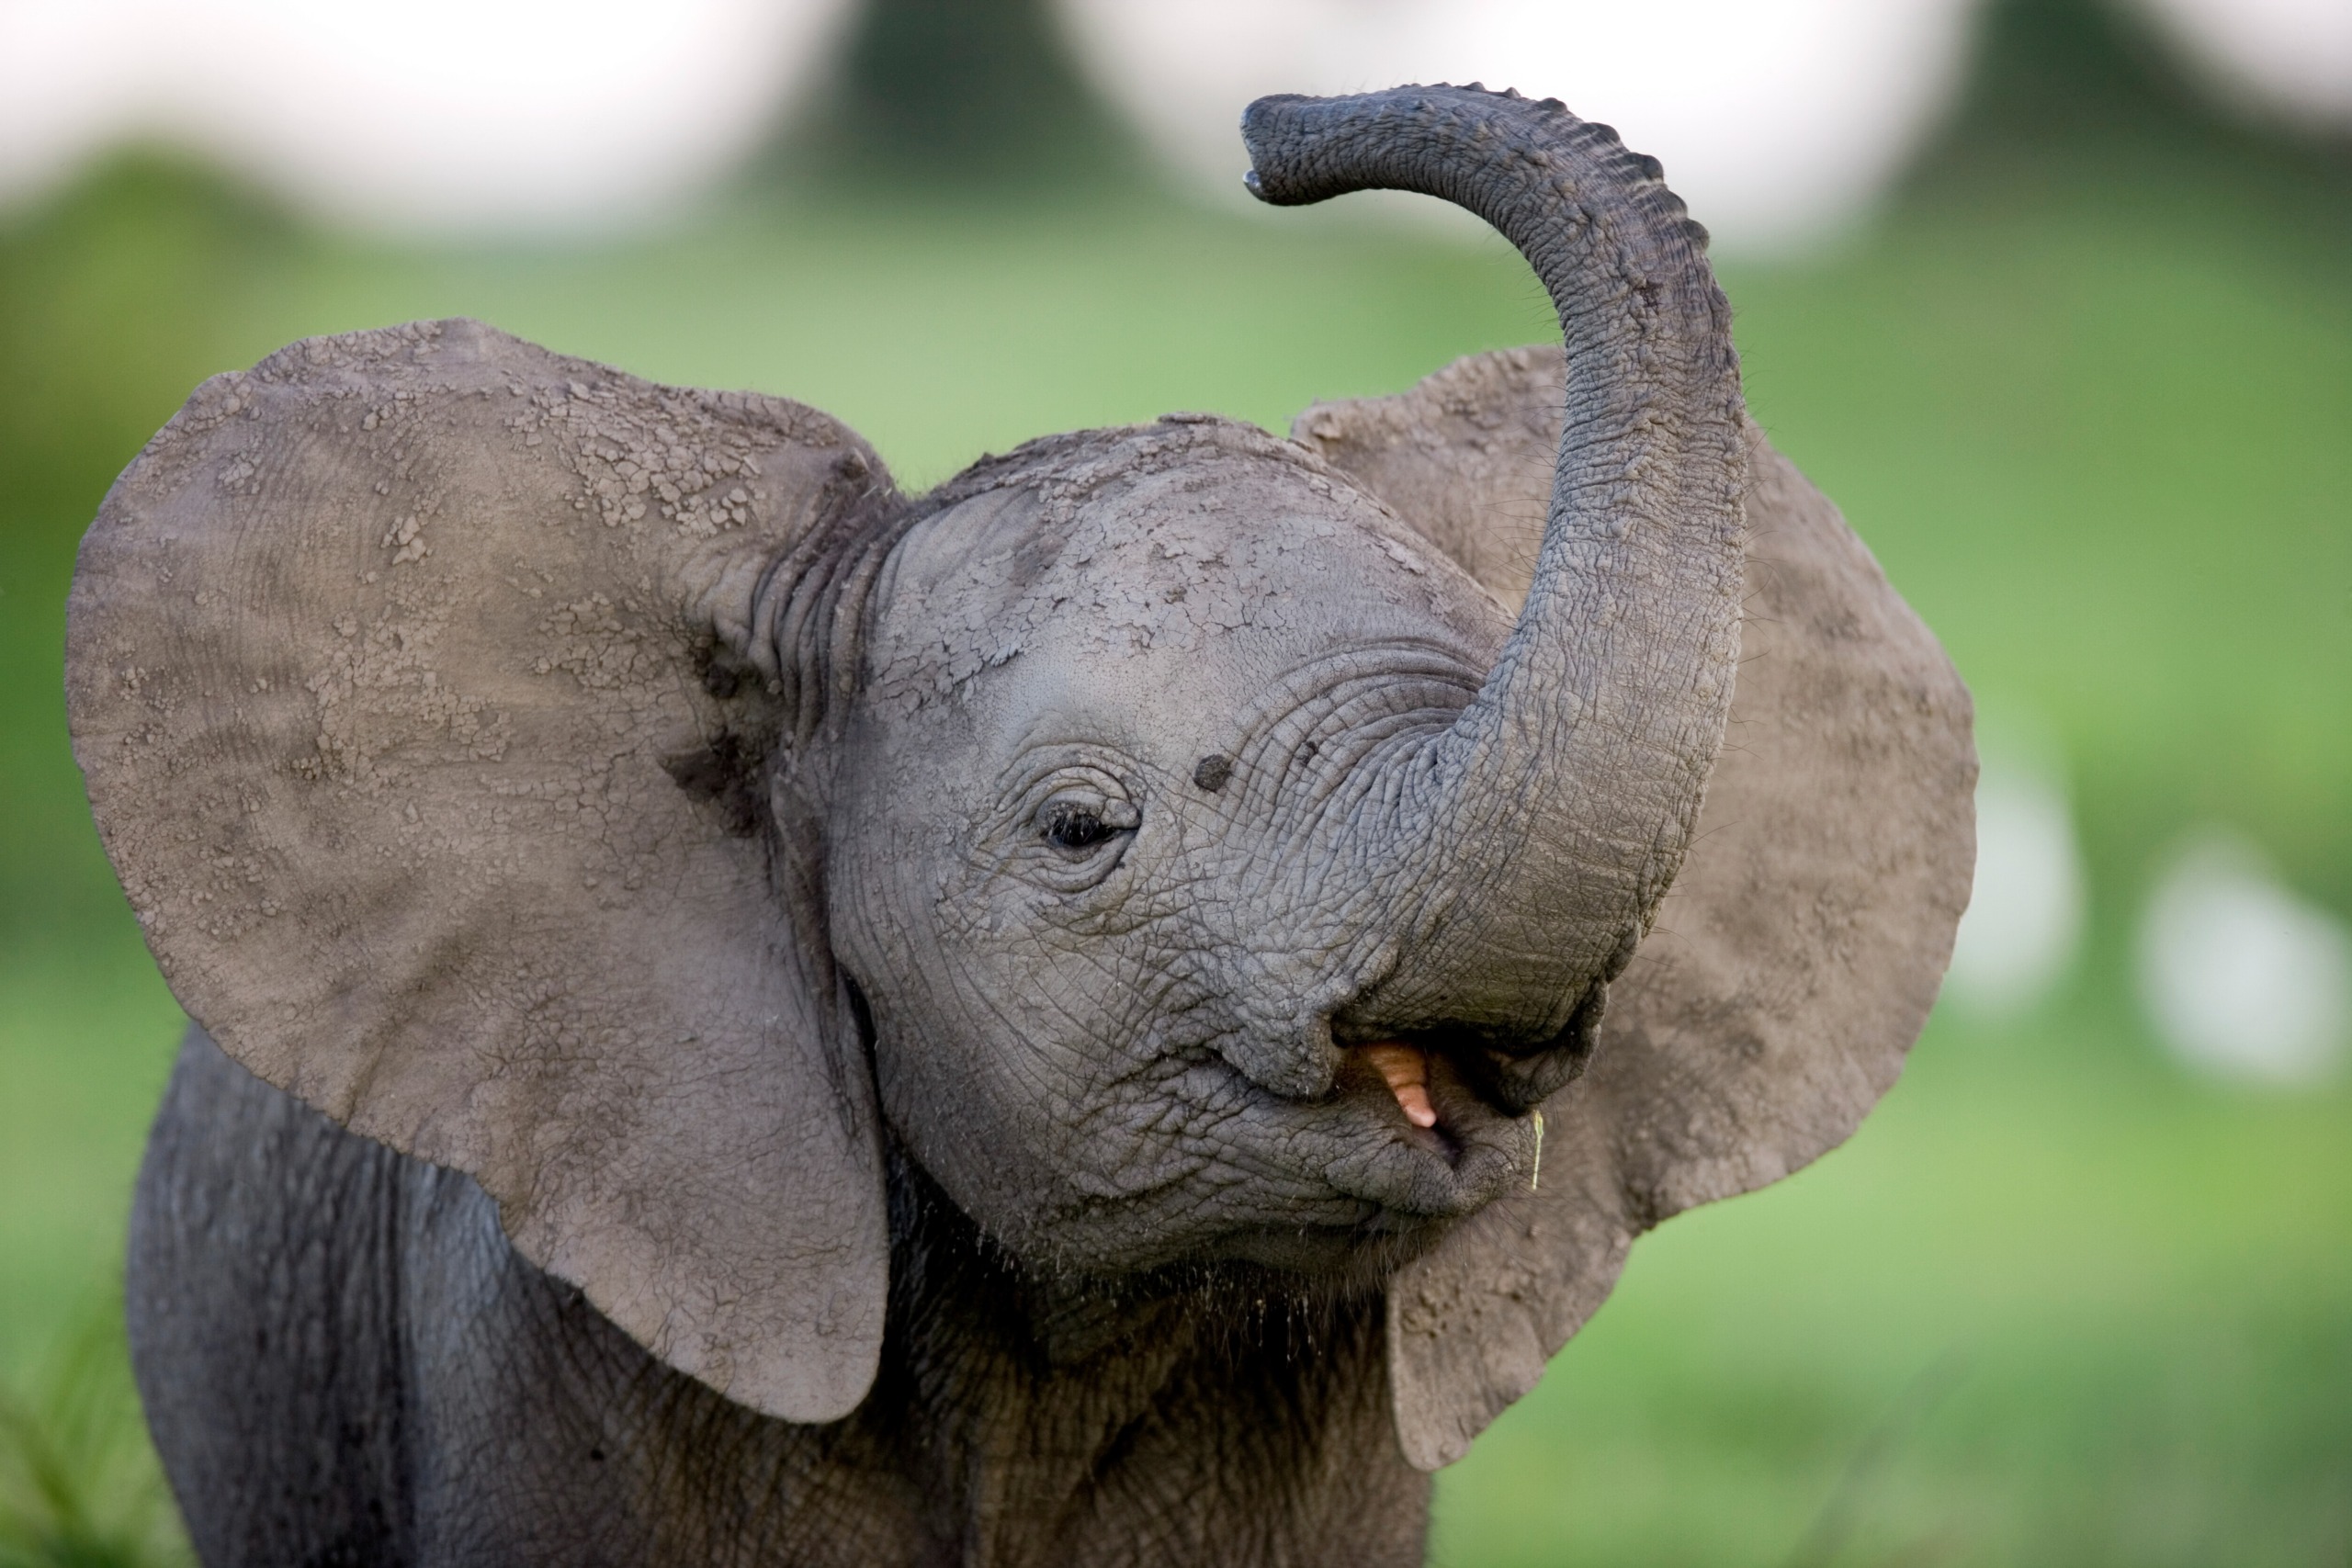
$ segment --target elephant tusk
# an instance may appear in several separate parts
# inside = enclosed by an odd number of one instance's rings
[[[1435,1127],[1438,1117],[1428,1093],[1428,1058],[1419,1048],[1402,1042],[1389,1041],[1361,1047],[1365,1056],[1379,1072],[1408,1119],[1415,1126],[1425,1129]]]

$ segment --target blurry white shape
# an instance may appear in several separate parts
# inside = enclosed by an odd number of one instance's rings
[[[2069,970],[2079,943],[2084,918],[2085,879],[2066,792],[2052,746],[2020,744],[1995,726],[1983,735],[1986,755],[1976,792],[1976,859],[1970,905],[1959,927],[1946,993],[1969,1010],[1997,1018],[2019,1016],[2042,1000]]]
[[[320,210],[361,225],[519,229],[623,220],[676,205],[750,149],[825,57],[850,0],[407,0],[397,6],[295,0],[0,0],[0,200],[46,187],[105,148],[139,136],[194,145]]]
[[[2318,126],[2352,127],[2352,0],[2138,0],[2163,29],[2183,46],[2191,64],[2225,95],[2270,116]]]
[[[1237,194],[1247,160],[1237,129],[1242,107],[1262,93],[1339,94],[1413,82],[1472,82],[1565,99],[1577,115],[1614,124],[1633,149],[1658,156],[1694,215],[1731,248],[1781,249],[1817,236],[1856,213],[1900,166],[1958,84],[1972,0],[1057,0],[1080,54],[1104,92],[1129,109],[1148,138],[1173,162]]]
[[[2325,1080],[2342,1066],[2352,1044],[2352,935],[2335,917],[2276,884],[2257,850],[2224,829],[2207,829],[2174,858],[2158,883],[2141,933],[2139,965],[2143,1000],[2165,1040],[2185,1062],[2218,1076],[2276,1085],[2301,1085]]]

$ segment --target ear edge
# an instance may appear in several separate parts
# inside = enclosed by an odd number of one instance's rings
[[[477,1091],[427,1066],[419,1078],[413,1031],[389,1038],[366,1028],[349,1042],[358,1054],[334,1069],[305,1044],[353,1010],[380,1012],[387,970],[372,959],[355,971],[347,961],[334,965],[342,983],[313,975],[288,991],[284,971],[305,961],[266,941],[257,963],[235,958],[232,949],[289,911],[292,899],[271,910],[270,886],[313,880],[324,901],[280,930],[315,959],[362,931],[379,946],[391,945],[392,995],[436,994],[449,985],[446,942],[399,936],[388,945],[380,901],[324,886],[332,878],[306,878],[288,867],[367,831],[365,821],[296,812],[267,829],[244,820],[301,797],[382,798],[397,816],[403,798],[385,767],[417,776],[408,765],[451,755],[448,712],[425,713],[433,671],[405,667],[375,689],[361,682],[301,689],[301,678],[333,664],[338,643],[314,636],[302,655],[287,657],[216,623],[251,619],[243,612],[277,609],[301,626],[330,619],[294,582],[307,549],[365,565],[387,584],[382,617],[443,649],[463,637],[424,614],[430,595],[400,597],[390,586],[433,570],[432,550],[464,555],[469,548],[467,508],[440,506],[452,494],[472,497],[473,515],[492,519],[482,537],[509,567],[533,559],[526,537],[510,550],[496,541],[502,509],[540,507],[528,522],[565,540],[582,561],[608,546],[597,534],[568,519],[596,506],[607,512],[604,525],[643,536],[659,550],[666,532],[628,527],[628,485],[602,497],[578,469],[598,460],[584,448],[613,432],[559,432],[557,403],[595,404],[639,434],[722,432],[720,458],[768,451],[791,470],[794,451],[863,446],[812,411],[746,395],[705,395],[656,388],[460,321],[295,344],[249,372],[208,382],[119,481],[84,546],[69,622],[69,707],[96,818],[174,988],[229,1050],[257,1072],[372,1136],[476,1175],[498,1200],[520,1251],[582,1287],[624,1329],[684,1370],[767,1412],[799,1420],[835,1419],[861,1398],[878,1355],[887,1235],[882,1212],[878,1145],[870,1099],[850,1114],[865,1121],[864,1148],[821,1134],[790,1159],[765,1158],[765,1178],[789,1194],[798,1157],[827,1146],[846,1168],[829,1197],[841,1246],[818,1248],[856,1321],[829,1319],[821,1303],[808,1326],[833,1344],[814,1359],[758,1346],[762,1335],[793,1337],[792,1323],[812,1315],[786,1301],[713,1326],[695,1301],[724,1283],[724,1294],[761,1294],[759,1280],[683,1278],[677,1243],[647,1235],[619,1243],[588,1235],[623,1227],[628,1195],[611,1179],[594,1180],[568,1200],[548,1189],[584,1179],[575,1156],[548,1167],[523,1128],[499,1134],[481,1126]],[[579,784],[610,809],[653,812],[660,819],[650,838],[695,844],[691,856],[726,889],[702,887],[689,902],[699,917],[718,916],[714,938],[773,928],[774,916],[761,908],[767,875],[745,861],[741,837],[695,827],[691,813],[703,811],[659,764],[668,740],[681,734],[727,735],[714,694],[680,694],[655,671],[650,686],[633,686],[596,662],[596,648],[653,649],[696,619],[692,596],[677,610],[613,608],[612,625],[571,650],[587,662],[541,671],[537,681],[508,670],[485,678],[502,699],[579,691],[580,699],[555,694],[556,708],[581,707],[583,729],[594,730],[597,682],[608,692],[645,692],[652,705],[637,706],[650,727],[592,750]],[[407,796],[408,823],[424,825],[393,853],[435,858],[434,845],[416,840],[461,827],[469,813],[544,812],[526,770],[499,770],[508,756],[485,753],[456,761],[492,786],[488,796],[465,789],[463,800],[433,802],[430,790]],[[560,952],[563,919],[581,910],[593,921],[624,888],[626,868],[590,844],[565,852],[590,874],[563,898],[527,897],[506,917],[479,922],[488,931],[516,921],[545,931]],[[401,419],[376,420],[368,404],[378,394],[410,416],[430,403],[434,412],[417,420],[372,498],[340,479],[332,459],[302,466],[361,425],[399,427]],[[761,1073],[762,1055],[818,1049],[830,1056],[839,1046],[758,1044],[796,1011],[802,1031],[835,1032],[820,997],[752,1011],[772,1018],[721,1052],[732,1073]],[[665,581],[721,592],[729,575],[717,553],[690,542],[680,558],[632,555],[648,568],[615,576],[614,602],[651,588],[661,558],[674,563]],[[386,698],[376,732],[361,737],[356,760],[333,756],[313,712],[323,712],[331,691],[350,706],[362,688]],[[289,471],[297,492],[310,481],[342,525],[339,536],[303,531],[305,522],[266,524],[269,502],[260,493]],[[520,502],[514,483],[526,447],[560,446],[571,434],[573,470],[522,486],[543,502]],[[198,811],[169,826],[152,821],[158,779],[175,780],[209,794]],[[463,435],[488,405],[503,412],[520,403],[538,419],[534,439],[486,428],[479,438]],[[492,1007],[514,1027],[527,1025],[529,1006],[562,1006],[566,987],[540,975],[538,997],[514,1014],[512,995],[492,994]],[[203,702],[223,705],[223,724],[175,724],[171,711],[153,698],[176,681],[170,696],[186,711]],[[521,1105],[547,1099],[548,1084],[511,1071],[490,1088]],[[277,761],[240,787],[228,754],[248,744]],[[437,419],[483,449],[431,454],[428,426]],[[220,594],[225,615],[172,614],[190,594]],[[642,1147],[617,1175],[691,1179],[692,1173],[650,1168]],[[486,462],[496,481],[468,491],[463,478],[492,448],[514,455]],[[411,479],[444,457],[442,494],[423,498]],[[810,487],[786,471],[766,476],[780,502],[804,494]],[[427,520],[395,549],[400,513],[419,499],[428,502],[405,516]],[[756,953],[745,977],[746,997],[767,988]],[[707,505],[677,526],[710,522],[713,536],[724,531]],[[551,709],[535,716],[541,733],[567,728]],[[141,606],[153,607],[172,626],[142,628]],[[462,882],[483,868],[460,858],[447,880]],[[435,1021],[463,1029],[474,1015],[462,1008]],[[267,538],[274,527],[282,540],[291,528],[296,542],[272,556]],[[385,559],[422,538],[428,547],[403,559]],[[553,781],[573,765],[556,761],[538,771]],[[510,980],[529,978],[527,961],[501,971]],[[773,1143],[781,1127],[743,1129]],[[392,902],[414,905],[424,897],[413,887]],[[492,872],[489,891],[493,906],[503,897]],[[357,442],[377,458],[387,442]],[[655,1047],[653,1037],[639,1028],[637,1047]],[[534,633],[544,651],[551,635],[543,625]],[[750,1098],[782,1110],[773,1093]],[[684,1274],[699,1278],[709,1270],[688,1263]],[[316,777],[299,777],[309,756]],[[523,788],[502,793],[502,775]],[[206,653],[231,655],[208,668]],[[297,424],[309,433],[298,440],[287,432]],[[646,1065],[659,1073],[660,1048]]]

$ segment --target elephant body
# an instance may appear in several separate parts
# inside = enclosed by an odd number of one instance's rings
[[[205,385],[117,482],[85,541],[69,606],[68,712],[99,831],[192,1034],[141,1177],[129,1286],[134,1358],[161,1454],[206,1562],[1411,1563],[1422,1554],[1430,1486],[1606,1298],[1634,1237],[1679,1210],[1769,1183],[1838,1144],[1891,1084],[1935,994],[1969,882],[1974,764],[1965,688],[1835,511],[1746,418],[1725,301],[1659,166],[1551,102],[1445,85],[1251,105],[1252,190],[1279,205],[1391,186],[1468,206],[1520,246],[1559,308],[1563,344],[1471,357],[1394,397],[1309,408],[1286,439],[1207,414],[1046,437],[908,496],[853,432],[786,400],[657,386],[458,321],[308,341]]]
[[[126,1294],[147,1416],[201,1558],[209,1563],[457,1568],[460,1564],[704,1565],[1419,1563],[1430,1480],[1403,1461],[1391,1422],[1379,1299],[1267,1302],[1237,1280],[1194,1280],[1125,1300],[1063,1299],[1012,1269],[910,1171],[894,1172],[892,1208],[900,1220],[881,1378],[853,1416],[821,1427],[761,1416],[658,1362],[582,1299],[517,1256],[477,1183],[354,1134],[229,1060],[200,1031],[190,1031],[154,1130],[134,1211]]]

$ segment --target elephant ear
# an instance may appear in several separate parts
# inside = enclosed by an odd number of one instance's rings
[[[1548,1101],[1537,1188],[1496,1201],[1391,1282],[1389,1332],[1397,1425],[1406,1455],[1423,1470],[1451,1463],[1505,1406],[1524,1393],[1612,1288],[1633,1238],[1679,1211],[1776,1181],[1841,1142],[1894,1081],[1935,997],[1968,894],[1973,854],[1972,705],[1946,657],[1831,504],[1750,424],[1746,504],[1748,539],[1741,661],[1726,736],[1688,855],[1648,936],[1613,985],[1591,1067]],[[1563,358],[1558,348],[1530,348],[1464,359],[1396,398],[1311,407],[1293,434],[1423,532],[1508,604],[1525,593],[1552,483],[1563,405]]]
[[[83,545],[70,603],[66,688],[76,753],[104,842],[174,994],[236,1061],[360,1134],[473,1177],[496,1200],[512,1242],[666,1363],[763,1412],[807,1423],[849,1413],[871,1383],[883,1329],[887,1239],[877,1125],[859,1039],[821,937],[807,821],[768,803],[763,762],[794,720],[764,624],[792,557],[889,503],[878,463],[845,428],[796,403],[658,387],[460,321],[310,341],[204,385],[116,483]]]

